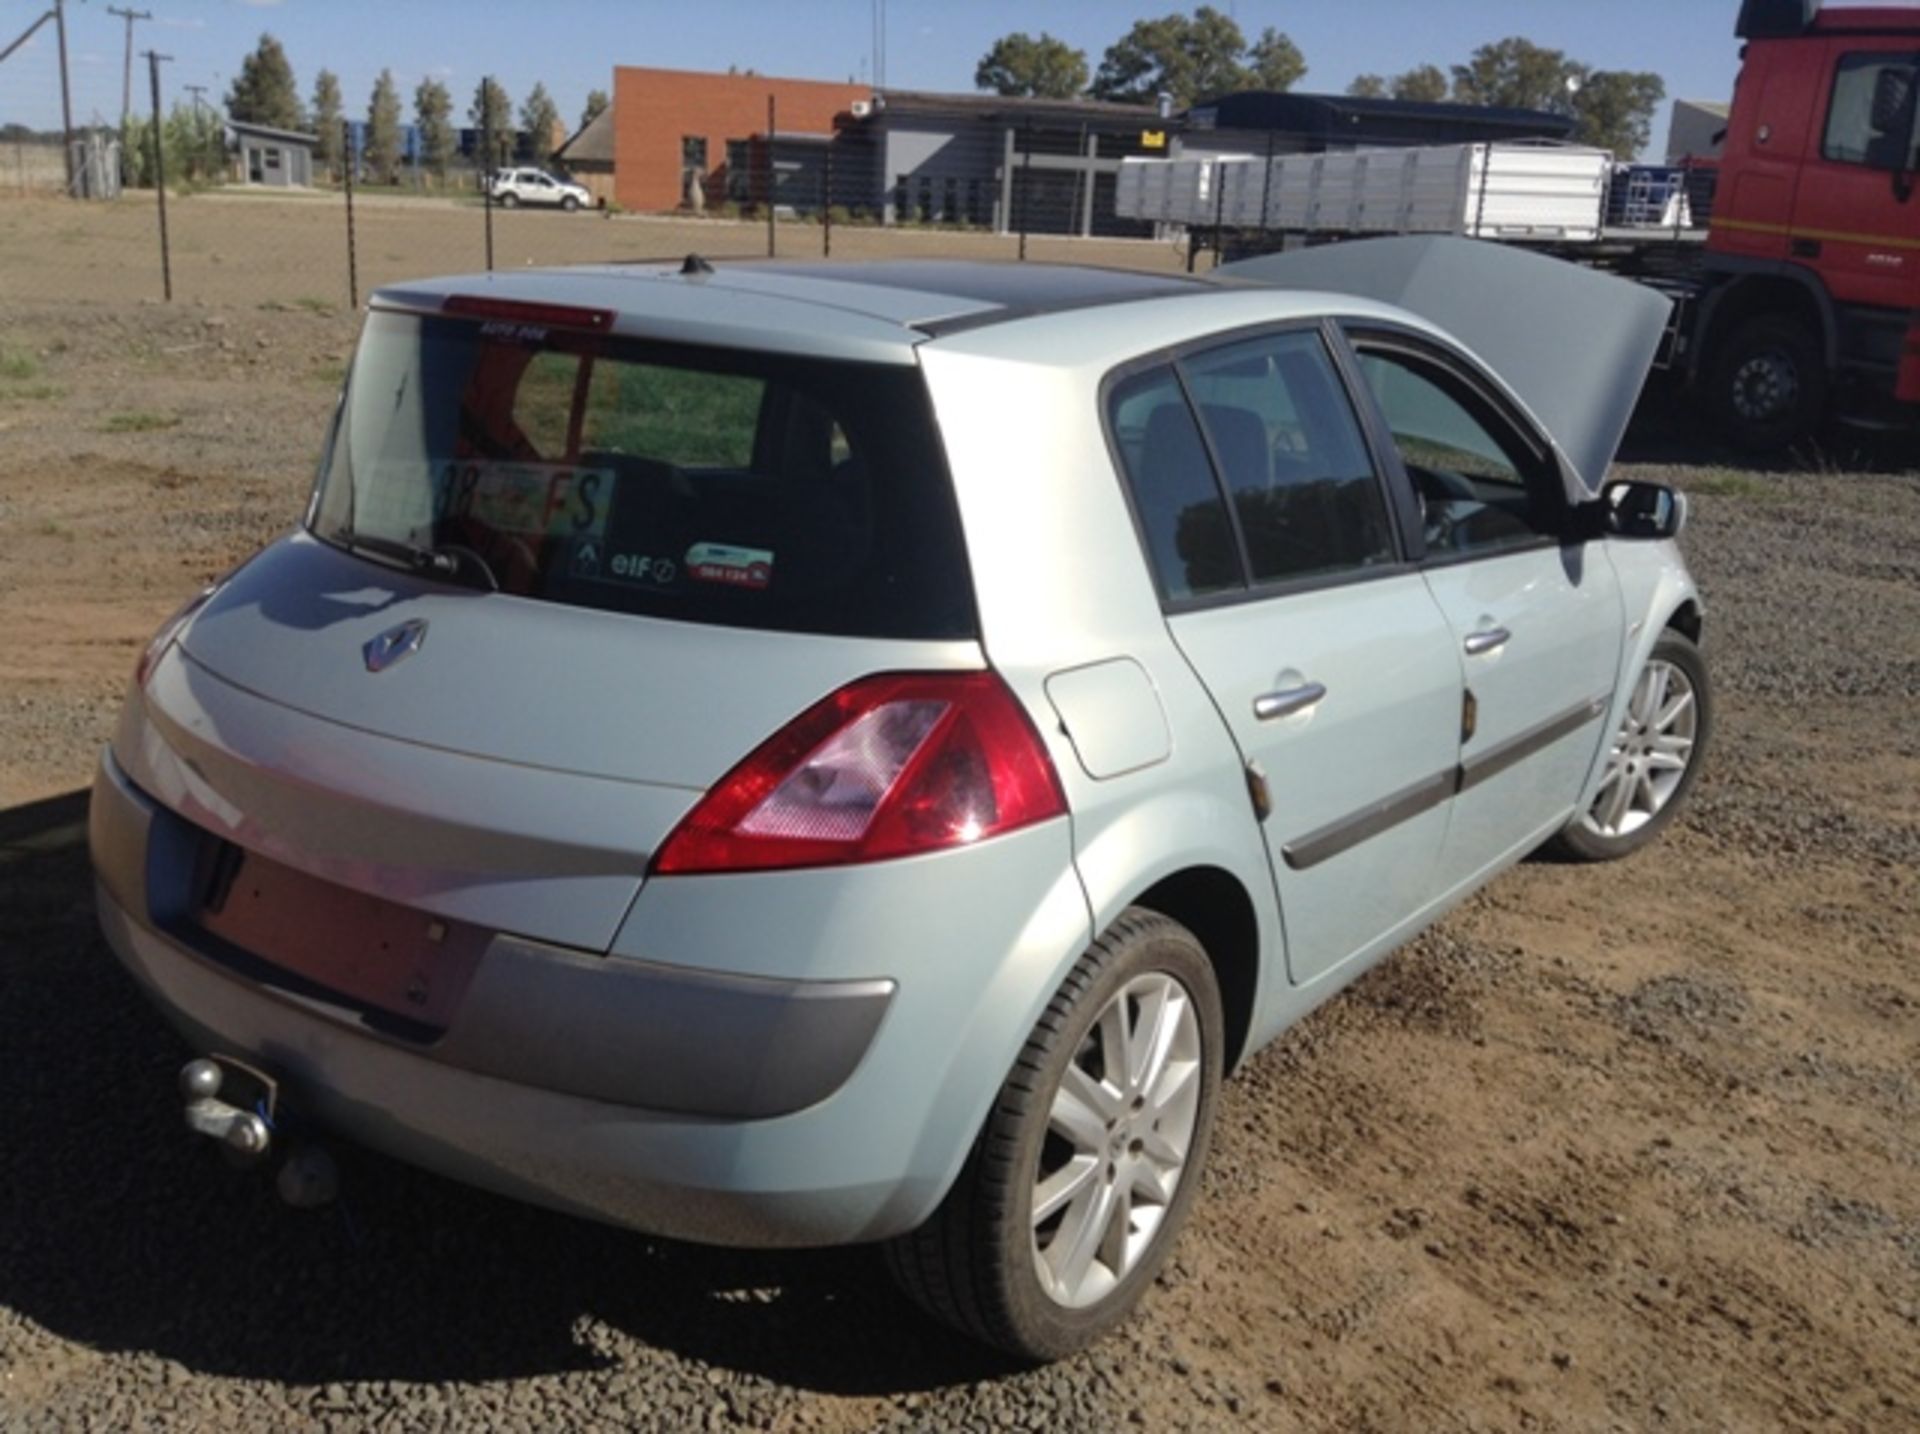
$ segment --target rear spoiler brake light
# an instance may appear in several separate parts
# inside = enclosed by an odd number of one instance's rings
[[[611,310],[468,295],[453,295],[446,298],[441,307],[441,313],[452,316],[500,320],[517,323],[605,332],[611,328],[615,314]]]

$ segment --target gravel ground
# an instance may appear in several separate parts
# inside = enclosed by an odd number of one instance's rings
[[[0,997],[0,1427],[856,1429],[1920,1427],[1920,721],[1920,479],[1896,458],[1871,471],[1735,471],[1687,448],[1685,419],[1638,439],[1625,472],[1679,483],[1696,501],[1685,547],[1709,601],[1708,646],[1721,700],[1718,743],[1690,814],[1656,849],[1611,869],[1524,865],[1249,1064],[1225,1094],[1213,1167],[1175,1261],[1133,1325],[1092,1352],[1045,1371],[1012,1369],[924,1321],[890,1289],[871,1251],[766,1255],[675,1246],[518,1206],[362,1153],[348,1153],[345,1199],[324,1212],[294,1213],[182,1132],[172,1079],[186,1052],[148,1009],[95,935],[81,833],[84,782],[142,638],[189,589],[292,520],[353,323],[321,312],[21,303],[3,341],[33,356],[34,373],[0,385]]]

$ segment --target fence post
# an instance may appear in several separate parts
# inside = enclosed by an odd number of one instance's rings
[[[833,140],[830,135],[825,151],[824,161],[822,217],[823,231],[823,258],[831,256],[833,192],[832,178],[833,172]]]
[[[1031,189],[1032,128],[1030,121],[1023,129],[1024,145],[1018,185],[1020,191],[1015,202],[1019,213],[1019,235],[1018,258],[1023,263],[1027,258],[1028,218],[1032,200]]]
[[[776,109],[775,96],[769,93],[767,103],[767,120],[765,177],[767,236],[767,257],[776,257],[775,204],[776,170],[774,150],[776,127]]]
[[[491,76],[484,76],[482,83],[481,94],[483,158],[482,175],[483,203],[485,231],[486,271],[491,272],[494,266],[494,251],[492,210],[493,206],[492,187],[494,152],[491,125]]]
[[[146,53],[149,61],[153,121],[152,125],[164,296],[169,304],[173,297],[170,266],[170,254],[167,213],[160,83],[160,62],[167,57],[150,50]],[[73,173],[71,150],[68,156],[69,175]]]
[[[347,249],[350,302],[350,310],[357,310],[357,249],[353,197],[355,171],[358,163],[354,152],[352,122],[342,118],[343,149],[344,163],[343,168],[347,231]]]

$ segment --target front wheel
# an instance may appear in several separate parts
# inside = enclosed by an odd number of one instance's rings
[[[577,211],[581,205],[578,198],[572,195],[562,197],[561,206],[564,212],[571,213]]]
[[[1009,1075],[952,1191],[927,1224],[888,1246],[889,1265],[904,1290],[932,1315],[977,1339],[1031,1361],[1057,1359],[1084,1347],[1126,1319],[1162,1265],[1199,1187],[1222,1069],[1223,1022],[1217,981],[1203,948],[1182,925],[1155,913],[1133,908],[1082,956],[1041,1017]]]
[[[510,209],[518,207],[520,201],[518,195],[510,191],[500,195],[498,202],[501,207]]]
[[[1817,339],[1799,322],[1781,315],[1762,315],[1748,320],[1730,333],[1709,366],[1711,399],[1724,434],[1732,445],[1754,453],[1785,450],[1807,438],[1818,425],[1826,407],[1828,386],[1824,357]]]
[[[1621,858],[1651,842],[1676,816],[1698,774],[1712,728],[1712,694],[1706,666],[1696,645],[1680,631],[1664,631],[1639,675],[1610,748],[1601,782],[1589,807],[1553,841],[1556,853],[1579,861],[1600,861]]]

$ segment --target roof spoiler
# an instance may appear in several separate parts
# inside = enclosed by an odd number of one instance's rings
[[[1796,38],[1811,30],[1821,8],[1821,0],[1743,0],[1735,31],[1736,37],[1743,40]]]

